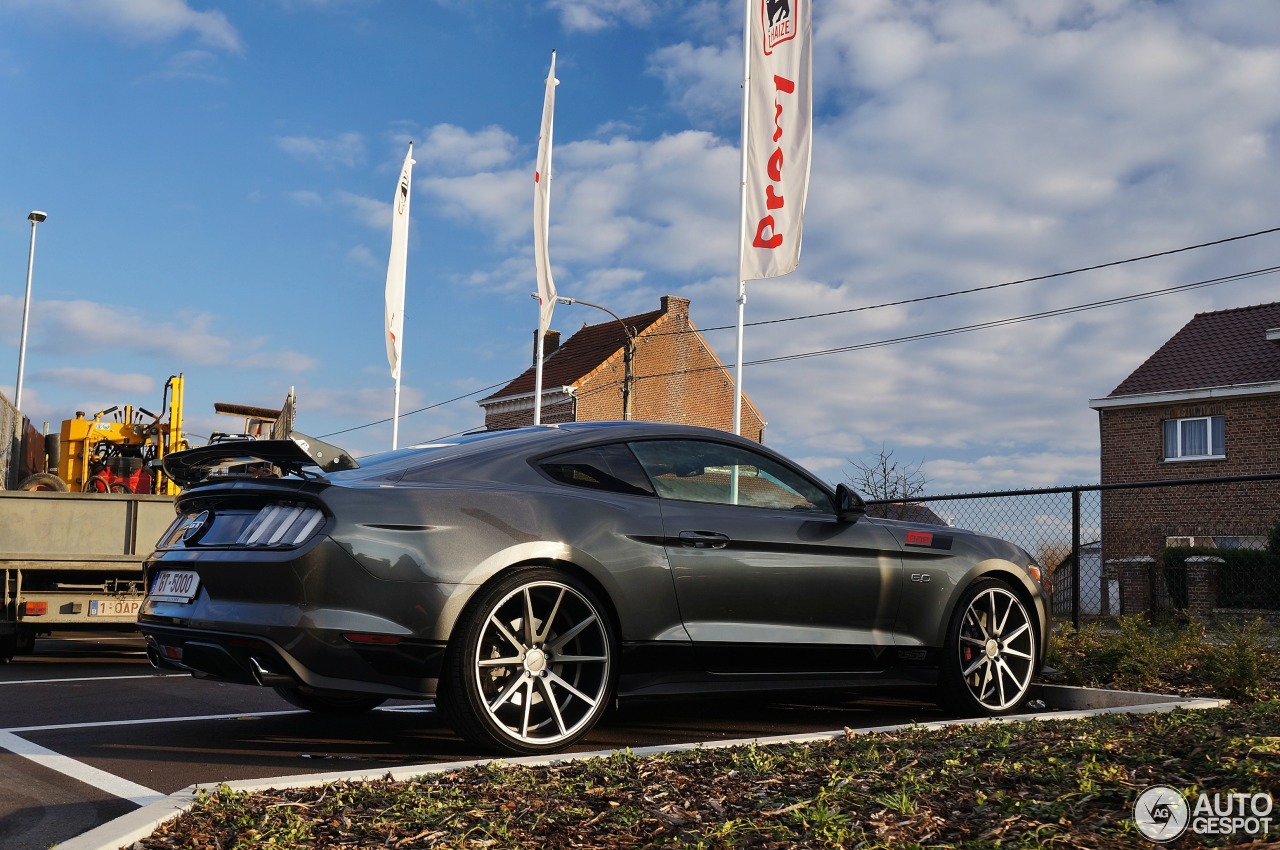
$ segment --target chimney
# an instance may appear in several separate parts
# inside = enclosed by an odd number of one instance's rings
[[[669,295],[665,295],[661,297],[661,303],[662,311],[675,319],[678,326],[687,326],[689,319],[689,310],[690,300],[685,298]]]
[[[544,333],[543,346],[543,357],[544,361],[552,355],[558,348],[560,344],[560,331],[549,329]],[[534,339],[531,357],[531,363],[536,367],[537,357],[537,337],[538,333],[536,328],[533,333]]]

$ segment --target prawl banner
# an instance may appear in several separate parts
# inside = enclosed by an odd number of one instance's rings
[[[749,77],[747,124],[744,134],[743,238],[739,280],[761,279],[788,274],[796,269],[800,253],[803,219],[810,172],[812,133],[811,0],[749,0],[750,34],[746,46]]]

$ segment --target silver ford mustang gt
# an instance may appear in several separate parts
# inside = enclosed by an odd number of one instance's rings
[[[287,440],[225,442],[168,455],[164,467],[186,489],[177,500],[178,516],[145,564],[149,594],[138,619],[153,664],[187,670],[198,677],[274,688],[287,702],[319,713],[357,714],[393,698],[433,698],[457,733],[484,749],[513,754],[553,753],[587,734],[613,700],[661,694],[837,687],[884,681],[936,682],[941,703],[963,715],[1009,713],[1021,704],[1044,657],[1049,626],[1038,566],[1025,551],[1005,541],[953,528],[870,518],[857,494],[842,485],[834,490],[775,451],[719,431],[665,423],[574,423],[482,433],[355,460],[335,447],[296,433]]]

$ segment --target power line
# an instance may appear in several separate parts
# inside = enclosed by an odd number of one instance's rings
[[[873,342],[750,361],[746,365],[758,365],[886,346],[895,344],[968,332],[1091,310],[1197,289],[1274,273],[1280,270],[1280,265],[1208,280],[1072,306],[941,330]]]
[[[953,335],[1118,305],[1280,272],[1280,265],[1240,273],[1077,305],[1034,313],[875,341],[746,361],[745,365],[756,366],[882,347],[933,338]],[[735,364],[723,364],[714,366],[637,376],[635,381],[721,370],[728,371]],[[578,396],[584,398],[617,386],[616,382]]]
[[[905,305],[994,290],[1033,282],[1037,282],[1159,258],[1279,232],[1279,227],[1259,231],[1162,251],[1135,257],[1101,263],[1083,267],[994,284],[863,306],[797,316],[748,322],[745,326],[749,327],[819,318]],[[737,325],[726,325],[698,329],[702,332],[736,329]],[[689,333],[683,330],[658,333],[652,335]]]
[[[498,383],[446,400],[439,402],[402,414],[401,417],[423,412],[473,396],[506,385],[510,380],[505,380]],[[322,439],[390,422],[392,418],[388,417],[383,419],[318,436]]]
[[[858,307],[745,323],[750,327],[827,317],[924,302],[962,295],[988,291],[1114,267],[1206,248],[1280,232],[1280,226],[1144,255],[989,285]],[[876,347],[1016,323],[1162,295],[1274,272],[1277,268],[1271,268],[1115,299],[1042,313],[893,339],[747,362],[745,365],[758,365]],[[503,381],[474,391],[402,414],[402,417],[428,411],[506,385],[510,381]],[[718,331],[736,328],[736,324],[678,331],[655,332],[652,336]],[[322,435],[321,439],[391,422],[390,417]],[[732,368],[728,365],[645,377],[663,377],[721,368]],[[602,390],[593,390],[589,395]]]

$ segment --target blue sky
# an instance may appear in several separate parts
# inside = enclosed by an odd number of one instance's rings
[[[0,388],[13,397],[31,209],[50,214],[39,228],[23,405],[37,423],[118,404],[157,405],[167,375],[186,373],[189,431],[203,435],[239,424],[212,412],[215,401],[274,407],[296,386],[300,430],[319,436],[389,417],[392,389],[381,335],[392,192],[408,140],[416,143],[402,410],[410,411],[510,379],[528,365],[534,324],[531,183],[544,81],[553,47],[559,76],[550,252],[560,293],[603,304],[622,315],[655,309],[663,293],[691,298],[693,322],[707,328],[734,325],[741,5],[719,0],[275,0],[219,4],[189,0],[0,0]],[[804,250],[795,274],[749,285],[748,322],[809,315],[958,290],[1117,260],[1280,226],[1280,19],[1271,0],[1140,2],[1133,0],[820,0],[814,4],[815,140]],[[749,368],[743,385],[769,421],[767,440],[831,480],[884,445],[923,467],[935,492],[1097,481],[1097,423],[1087,399],[1105,395],[1196,312],[1277,300],[1277,276],[1269,275],[1128,304],[977,332]],[[923,303],[747,328],[747,360],[846,346],[1092,302],[1277,265],[1280,233],[1080,275]],[[482,425],[481,409],[470,398],[402,419],[402,445]],[[389,424],[333,437],[357,455],[390,447]],[[569,333],[599,313],[561,305],[552,326]],[[707,334],[725,361],[734,359],[732,330]]]

